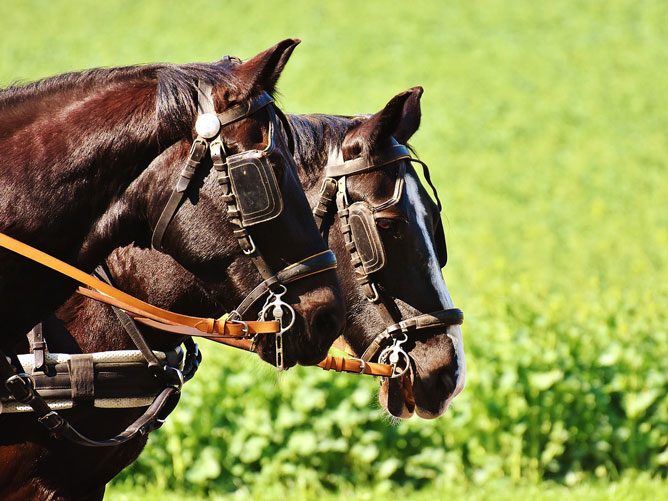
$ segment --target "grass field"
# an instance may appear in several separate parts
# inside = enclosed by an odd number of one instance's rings
[[[445,206],[449,261],[444,275],[456,304],[464,310],[468,385],[446,416],[432,422],[413,420],[393,426],[378,412],[374,382],[300,369],[280,378],[251,360],[205,345],[203,373],[188,386],[183,402],[137,464],[113,485],[109,499],[132,499],[145,488],[145,500],[173,491],[197,500],[292,495],[337,499],[336,489],[357,500],[387,492],[406,492],[406,499],[516,499],[643,499],[667,497],[668,453],[668,91],[668,2],[633,0],[534,2],[519,0],[369,2],[127,1],[28,1],[0,3],[0,86],[87,67],[162,61],[209,61],[228,53],[248,58],[286,36],[303,38],[280,80],[281,104],[287,112],[357,113],[378,111],[394,94],[414,85],[424,86],[422,125],[412,144],[430,165]],[[250,363],[249,371],[230,371],[227,366]]]
[[[484,485],[466,485],[452,486],[440,489],[431,488],[418,491],[401,492],[394,497],[403,501],[417,501],[427,499],[438,501],[457,499],[472,501],[515,501],[519,499],[537,501],[562,501],[566,499],[573,501],[644,501],[652,499],[665,499],[668,494],[668,485],[663,481],[640,476],[631,476],[616,482],[590,482],[574,487],[569,487],[549,482],[516,485],[507,481],[494,481]],[[160,499],[166,501],[179,501],[187,497],[191,501],[233,501],[250,498],[244,494],[238,495],[219,496],[215,494],[199,497],[194,497],[189,494],[176,492],[124,490],[112,487],[105,499],[112,501],[133,501],[137,499]],[[370,501],[378,498],[374,491],[361,491],[358,490],[333,494],[326,494],[317,498],[321,501],[341,501],[347,499],[353,499],[361,501]],[[258,501],[271,501],[283,497],[271,492],[255,493],[252,498]],[[298,501],[310,501],[315,498],[307,494],[302,495],[292,492],[289,498]]]

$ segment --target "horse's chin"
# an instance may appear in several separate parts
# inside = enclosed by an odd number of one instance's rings
[[[379,400],[382,406],[394,417],[402,419],[407,419],[413,416],[416,409],[411,380],[407,375],[401,377],[392,379],[388,378],[383,378],[379,392]]]
[[[435,419],[443,415],[449,406],[450,398],[442,402],[437,411],[435,411],[425,406],[421,406],[419,401],[416,401],[411,378],[407,376],[393,379],[386,378],[382,381],[379,392],[379,401],[389,414],[396,418],[403,419],[411,418],[414,414],[423,419]]]
[[[256,342],[255,351],[263,361],[273,366],[277,366],[276,354],[275,335],[264,335]],[[291,353],[291,351],[285,345],[285,335],[284,337],[283,366],[286,370],[296,365],[298,361],[296,359]]]

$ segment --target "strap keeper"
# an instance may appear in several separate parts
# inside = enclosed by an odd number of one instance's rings
[[[215,332],[218,334],[222,335],[226,335],[226,325],[227,319],[222,317],[216,320],[215,321]]]
[[[239,243],[241,247],[244,254],[249,255],[253,254],[256,250],[254,242],[250,235],[246,235],[245,237],[239,239]]]

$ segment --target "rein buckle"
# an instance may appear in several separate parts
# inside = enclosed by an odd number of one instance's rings
[[[17,402],[25,404],[32,399],[35,393],[36,389],[35,381],[32,376],[26,373],[19,373],[9,377],[5,382],[5,387]]]

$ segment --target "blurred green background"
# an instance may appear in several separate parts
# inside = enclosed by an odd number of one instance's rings
[[[220,499],[332,498],[374,499],[387,493],[398,498],[535,499],[642,499],[667,496],[668,448],[668,71],[668,2],[635,0],[533,2],[528,0],[274,2],[264,1],[5,1],[0,4],[0,85],[30,81],[57,73],[93,67],[153,62],[211,61],[229,53],[247,58],[286,37],[302,38],[279,83],[284,111],[348,114],[377,111],[395,94],[414,85],[424,86],[422,127],[411,142],[430,165],[445,205],[450,260],[444,275],[456,304],[466,312],[464,331],[468,370],[467,387],[443,418],[391,423],[378,408],[375,381],[299,368],[279,377],[255,360],[202,342],[205,358],[200,375],[187,386],[181,404],[138,461],[112,484],[109,499],[134,499],[139,495]]]

